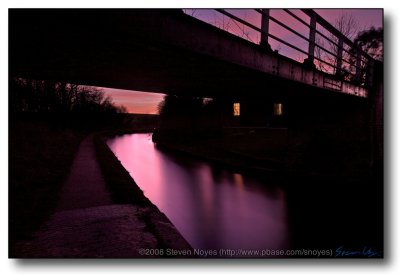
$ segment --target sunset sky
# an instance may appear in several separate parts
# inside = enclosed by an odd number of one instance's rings
[[[125,90],[108,88],[102,88],[106,95],[111,97],[116,105],[122,105],[126,108],[129,113],[150,114],[158,114],[157,108],[158,104],[162,101],[165,95],[163,94],[143,92]]]
[[[125,106],[129,113],[156,114],[158,105],[163,99],[165,95],[161,94],[106,88],[102,88],[105,94],[111,96],[115,104]],[[315,11],[333,25],[336,19],[344,13],[349,13],[358,21],[360,30],[368,29],[372,27],[378,28],[382,27],[383,13],[382,9],[316,9]],[[186,13],[204,21],[224,28],[235,34],[240,34],[250,41],[257,43],[260,39],[258,33],[252,30],[236,24],[220,14],[212,10],[206,9],[198,9],[194,10],[185,10]],[[289,42],[306,51],[308,46],[307,42],[284,29],[275,23],[270,22],[270,33],[277,36],[282,39]],[[308,38],[308,29],[303,25],[280,9],[272,9],[270,15],[293,28]],[[302,61],[307,56],[271,39],[270,38],[269,42],[273,50],[278,50],[280,54],[285,55],[295,60]],[[228,9],[228,11],[260,28],[261,15],[254,11],[237,9],[236,10]],[[299,10],[290,10],[307,22],[309,22],[309,18]]]

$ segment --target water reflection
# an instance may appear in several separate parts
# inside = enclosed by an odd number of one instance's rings
[[[164,212],[194,248],[205,249],[268,249],[283,249],[288,248],[288,230],[286,202],[285,193],[279,188],[266,181],[221,169],[217,169],[204,162],[171,155],[159,151],[152,142],[150,134],[133,134],[121,136],[108,141],[108,145],[131,175],[147,197]]]

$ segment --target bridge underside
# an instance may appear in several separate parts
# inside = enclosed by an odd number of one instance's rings
[[[239,64],[246,56],[246,50],[252,54],[254,60],[257,55],[266,56],[267,60],[276,60],[277,58],[262,52],[258,47],[222,31],[173,10],[53,10],[10,10],[9,56],[10,76],[63,81],[79,84],[172,94],[183,94],[210,97],[226,96],[233,97],[237,96],[282,97],[304,94],[322,96],[355,97],[321,88],[318,84],[312,85],[279,76],[279,70],[267,73],[255,59],[254,64]],[[235,56],[235,52],[239,59],[233,62],[226,60],[229,55]],[[281,64],[290,62],[283,57],[276,61]],[[290,67],[296,70],[300,65],[293,61]],[[198,40],[190,32],[198,33]],[[225,49],[223,45],[237,45]],[[301,74],[306,76],[306,71],[301,68]],[[235,48],[225,55],[230,48]]]

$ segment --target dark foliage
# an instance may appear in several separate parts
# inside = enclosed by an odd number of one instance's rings
[[[182,140],[195,139],[216,135],[219,131],[221,127],[221,110],[219,107],[219,100],[199,97],[176,95],[167,95],[159,105],[160,123],[160,127],[153,137],[160,137],[160,135],[166,138],[170,137],[170,138]]]
[[[364,51],[366,52],[372,57],[377,60],[383,61],[383,29],[381,28],[376,29],[373,27],[369,29],[370,30],[360,32],[357,36],[354,41],[356,45]]]
[[[52,127],[48,122],[39,120],[34,117],[30,116],[26,118],[13,120],[10,124],[9,133],[9,239],[11,244],[18,240],[29,238],[39,227],[55,209],[59,192],[65,179],[76,152],[82,139],[86,136],[85,132],[79,131],[72,129],[64,129]]]
[[[159,113],[161,116],[182,115],[194,115],[200,113],[203,106],[204,105],[203,98],[199,97],[182,96],[172,95],[167,95],[162,102],[158,106]]]
[[[355,74],[357,63],[357,54],[358,48],[365,52],[371,57],[376,60],[383,61],[383,29],[381,28],[376,29],[372,27],[368,30],[362,31],[358,33],[354,40],[354,42],[357,48],[350,48],[350,57],[349,59],[350,67]],[[347,79],[351,81],[361,81],[366,80],[368,76],[368,69],[371,64],[364,56],[361,56],[360,64],[360,79],[356,79],[356,75],[347,75]]]
[[[105,97],[102,91],[96,88],[58,82],[14,78],[9,80],[9,217],[10,245],[21,239],[31,238],[32,234],[48,217],[55,209],[58,195],[80,143],[86,135],[94,131],[124,126],[127,119],[123,108],[114,105],[109,97]]]
[[[10,99],[10,110],[11,114],[17,113],[68,114],[72,113],[79,114],[111,114],[122,113],[126,111],[124,107],[114,105],[110,97],[106,97],[102,91],[97,88],[66,83],[40,80],[35,80],[19,78],[14,78],[10,80],[10,87],[9,91]]]

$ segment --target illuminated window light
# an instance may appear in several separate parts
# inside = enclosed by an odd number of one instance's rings
[[[240,116],[240,103],[233,103],[233,116]]]
[[[274,103],[274,115],[279,116],[281,116],[283,113],[283,105],[280,103]]]

